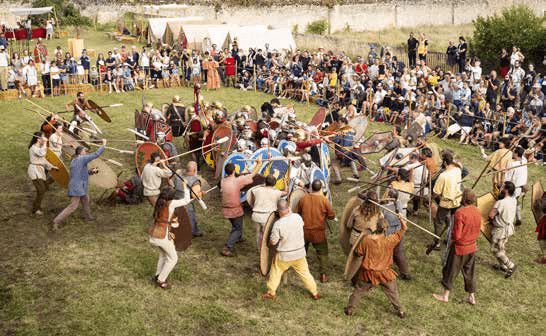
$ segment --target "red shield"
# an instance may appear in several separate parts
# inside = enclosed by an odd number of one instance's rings
[[[140,144],[137,148],[135,152],[135,162],[138,173],[140,175],[142,174],[142,170],[146,164],[150,160],[152,153],[159,153],[162,159],[166,159],[168,157],[161,148],[157,144],[149,142],[145,142],[147,143]]]

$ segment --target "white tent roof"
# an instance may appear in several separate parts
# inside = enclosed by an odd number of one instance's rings
[[[230,30],[233,26],[225,25],[215,25],[187,24],[182,27],[188,43],[200,43],[206,38],[210,38],[212,44],[216,44],[221,49],[228,36]]]
[[[37,15],[48,13],[52,11],[53,7],[49,6],[51,7],[30,8],[14,8],[10,9],[10,12],[14,15],[20,16]]]
[[[266,25],[257,25],[253,26],[245,26],[231,29],[230,33],[232,40],[237,39],[238,43],[238,47],[246,52],[250,48],[259,48],[264,49],[267,42],[268,44],[268,31]]]
[[[150,32],[149,32],[156,42],[159,39],[163,39],[168,22],[182,22],[199,21],[203,21],[204,19],[203,17],[193,16],[194,17],[174,18],[152,18],[148,19],[149,24]]]
[[[296,44],[291,31],[287,28],[268,30],[268,42],[271,50],[276,49],[279,51],[283,49],[288,49],[292,50],[296,49]]]

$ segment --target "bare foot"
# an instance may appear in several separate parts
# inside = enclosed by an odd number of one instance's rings
[[[441,295],[433,294],[433,296],[436,300],[447,303],[448,302],[448,298],[444,297],[446,296]]]
[[[475,298],[471,297],[467,297],[463,300],[466,302],[472,305],[476,305],[476,303]]]

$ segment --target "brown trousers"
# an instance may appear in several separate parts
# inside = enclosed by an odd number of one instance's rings
[[[465,291],[469,293],[476,293],[476,285],[474,272],[475,264],[475,257],[474,253],[460,256],[455,254],[455,246],[452,244],[447,257],[446,263],[442,270],[443,275],[442,284],[446,290],[451,290],[455,278],[460,271],[463,274]]]
[[[32,181],[36,189],[37,193],[32,205],[32,213],[34,213],[39,210],[41,210],[41,205],[43,198],[45,194],[48,189],[48,183],[44,180],[40,179],[36,179]]]
[[[366,282],[362,280],[358,280],[355,285],[352,294],[350,295],[347,307],[351,308],[355,308],[361,296],[365,294],[375,287],[371,282]],[[399,297],[398,295],[396,282],[397,281],[393,280],[387,283],[381,283],[384,292],[391,303],[396,310],[399,311],[403,310],[403,309],[399,301]]]
[[[403,244],[404,244],[404,239],[402,239],[398,245],[394,248],[393,253],[393,260],[394,262],[397,266],[400,274],[409,274],[409,269],[405,256]]]

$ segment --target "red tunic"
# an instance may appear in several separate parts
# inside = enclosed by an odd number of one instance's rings
[[[225,59],[224,64],[226,68],[225,70],[227,76],[234,76],[235,74],[235,60],[233,57],[229,57]]]
[[[481,212],[476,206],[467,206],[459,209],[455,212],[454,219],[454,223],[452,237],[452,241],[455,246],[455,253],[459,256],[470,254],[476,252],[476,241],[480,234],[481,222]]]

